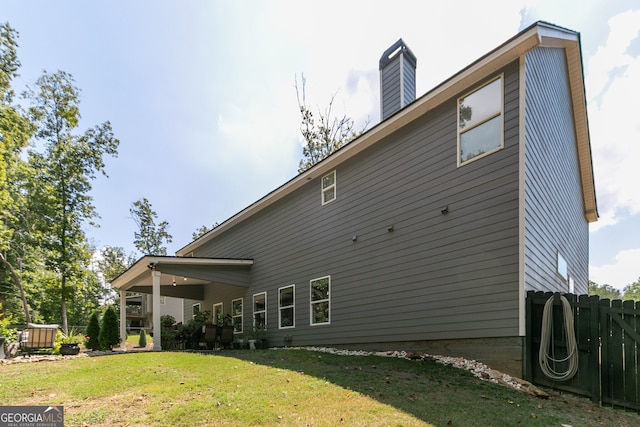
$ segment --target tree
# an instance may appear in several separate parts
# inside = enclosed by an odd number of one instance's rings
[[[103,315],[102,322],[100,327],[99,340],[101,348],[106,349],[111,349],[120,342],[118,321],[116,312],[110,305]]]
[[[138,227],[138,231],[134,233],[134,243],[137,249],[144,255],[159,255],[163,256],[167,254],[166,248],[162,242],[172,243],[172,237],[167,230],[169,226],[168,221],[163,221],[156,225],[155,220],[159,217],[153,209],[146,197],[133,203],[130,212],[134,221]]]
[[[628,300],[640,301],[640,276],[637,281],[626,286],[623,290],[623,299]]]
[[[12,79],[17,77],[20,64],[17,55],[17,43],[18,33],[8,24],[0,24],[0,277],[5,285],[0,292],[0,302],[6,303],[8,298],[12,293],[13,285],[17,288],[26,323],[31,321],[29,309],[21,277],[21,272],[24,259],[30,251],[25,249],[29,233],[24,232],[28,224],[26,216],[22,215],[26,201],[22,185],[25,178],[29,175],[26,162],[22,158],[22,151],[26,147],[33,132],[32,124],[19,108],[13,104],[14,92],[11,87]]]
[[[332,117],[332,109],[336,94],[332,95],[328,107],[323,111],[318,110],[318,118],[314,117],[313,113],[306,103],[306,94],[305,90],[306,80],[302,74],[302,86],[301,95],[296,78],[295,86],[298,104],[302,119],[300,129],[305,142],[303,149],[303,157],[299,164],[298,172],[301,173],[308,169],[363,133],[367,125],[368,121],[359,132],[354,129],[354,121],[345,115],[340,118]]]
[[[132,266],[135,261],[133,255],[126,255],[125,250],[121,247],[115,247],[105,246],[100,252],[100,257],[97,263],[98,269],[107,283],[111,282],[115,278]]]
[[[88,325],[86,331],[87,340],[85,344],[87,348],[92,350],[96,350],[100,349],[100,343],[99,339],[100,333],[100,323],[99,318],[97,312],[94,311],[89,320]]]
[[[614,300],[615,299],[620,299],[621,295],[620,291],[612,286],[607,284],[603,285],[599,285],[593,281],[589,281],[588,286],[588,295],[596,295],[602,298]]]
[[[194,241],[201,237],[218,226],[220,224],[216,223],[215,222],[211,228],[209,228],[205,225],[202,226],[197,229],[196,230],[196,231],[192,233],[192,238]]]
[[[60,290],[60,308],[63,331],[68,330],[67,301],[73,296],[70,287],[79,281],[83,270],[89,264],[89,253],[83,228],[86,222],[93,226],[98,216],[92,203],[91,182],[99,172],[106,176],[104,160],[105,155],[116,156],[119,141],[115,138],[109,121],[87,130],[78,136],[74,132],[78,126],[80,117],[79,102],[79,91],[72,76],[65,72],[59,71],[53,74],[44,73],[37,81],[34,89],[30,88],[24,93],[32,105],[29,110],[30,119],[38,127],[35,133],[36,141],[44,144],[44,153],[30,151],[29,161],[36,172],[36,183],[30,189],[31,208],[39,214],[39,243],[45,249],[47,266],[58,273]]]
[[[147,345],[146,333],[144,329],[141,329],[140,331],[138,343],[138,347],[145,348]]]

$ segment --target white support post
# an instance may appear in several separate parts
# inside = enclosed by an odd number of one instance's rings
[[[126,331],[126,290],[119,290],[120,298],[120,347],[122,351],[126,351],[126,340],[127,336]]]
[[[153,340],[154,344],[153,349],[157,351],[161,351],[161,333],[160,310],[160,279],[161,273],[158,271],[152,270],[152,300],[153,314],[152,318],[153,322],[153,333],[154,331]]]

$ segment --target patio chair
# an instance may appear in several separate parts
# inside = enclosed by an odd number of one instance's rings
[[[215,345],[217,340],[218,332],[218,328],[216,325],[208,324],[204,326],[204,335],[201,342],[205,342],[207,350],[215,350]]]
[[[19,338],[19,346],[20,350],[28,355],[38,352],[46,352],[50,353],[54,350],[58,326],[54,324],[50,325],[40,325],[29,323],[27,328],[20,333]]]
[[[221,348],[231,348],[233,343],[234,333],[233,335],[234,330],[232,325],[225,325],[221,327],[221,331],[219,337],[219,341]]]

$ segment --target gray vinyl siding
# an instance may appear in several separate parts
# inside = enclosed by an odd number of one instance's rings
[[[402,101],[400,87],[400,74],[401,64],[400,60],[395,60],[387,65],[381,72],[381,85],[382,107],[382,120],[383,120],[400,110]]]
[[[415,78],[415,68],[412,62],[405,54],[401,54],[395,59],[387,64],[381,71],[382,120],[386,119],[407,105],[415,100],[416,93]]]
[[[403,99],[403,103],[402,108],[415,100],[416,89],[415,84],[415,69],[412,65],[410,60],[403,54],[403,84],[404,88]]]
[[[525,278],[526,290],[557,291],[568,292],[568,284],[556,273],[557,251],[561,253],[567,262],[569,274],[574,277],[576,294],[587,294],[588,276],[588,225],[584,212],[570,94],[564,50],[552,48],[536,48],[526,54],[525,91],[525,138],[526,142],[525,159]]]
[[[505,148],[457,169],[456,97],[336,168],[337,199],[322,207],[319,177],[225,232],[197,250],[194,256],[252,258],[251,287],[245,292],[244,330],[251,324],[251,296],[266,290],[269,337],[271,345],[282,345],[284,334],[293,336],[292,345],[326,345],[464,338],[518,336],[518,264],[518,121],[519,92],[518,63],[513,63],[505,71]],[[310,303],[309,280],[325,276],[331,276],[331,324],[310,326]],[[295,283],[295,328],[278,331],[278,288]],[[225,311],[231,297],[215,286],[207,291],[207,306],[224,299]],[[440,213],[443,206],[449,206],[449,214]]]

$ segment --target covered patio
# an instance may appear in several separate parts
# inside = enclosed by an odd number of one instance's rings
[[[152,295],[152,320],[154,337],[160,337],[161,331],[160,316],[160,297],[164,296],[198,300],[205,300],[205,287],[219,284],[230,285],[248,288],[250,284],[250,276],[253,259],[240,259],[162,256],[144,256],[127,270],[111,282],[111,286],[119,291],[120,297],[120,329],[121,349],[126,350],[126,292],[134,292]],[[160,340],[155,339],[153,350],[162,350]]]

